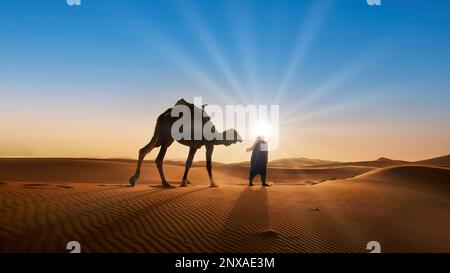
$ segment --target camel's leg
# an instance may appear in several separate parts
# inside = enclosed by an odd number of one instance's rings
[[[188,182],[187,177],[188,179],[188,173],[190,168],[191,168],[194,157],[197,150],[197,148],[193,147],[191,147],[189,151],[189,154],[186,163],[185,170],[182,181],[181,186],[182,187],[186,187]]]
[[[142,162],[146,155],[156,146],[157,140],[158,139],[156,135],[154,136],[153,136],[150,142],[145,146],[139,150],[139,156],[136,170],[134,176],[133,176],[129,179],[130,185],[134,187],[137,181],[140,176],[140,171]]]
[[[169,183],[166,181],[163,170],[163,160],[167,151],[167,147],[165,146],[161,146],[161,148],[157,157],[155,161],[156,164],[161,178],[163,187],[171,187]]]
[[[217,186],[212,175],[212,156],[214,148],[214,146],[212,145],[207,145],[206,148],[206,166],[208,174],[210,181],[210,185],[211,187],[215,187]]]

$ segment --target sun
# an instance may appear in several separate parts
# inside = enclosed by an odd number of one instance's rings
[[[271,137],[273,133],[273,126],[269,123],[264,121],[260,121],[254,126],[252,134],[255,137],[261,136],[265,138],[266,140],[271,138]]]

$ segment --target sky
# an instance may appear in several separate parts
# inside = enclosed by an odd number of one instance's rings
[[[417,160],[450,154],[450,2],[446,0],[421,1],[381,0],[381,6],[369,6],[365,0],[226,0],[132,0],[128,1],[81,0],[81,6],[68,6],[65,0],[4,0],[0,7],[0,157],[72,157],[135,158],[139,148],[146,144],[152,136],[157,116],[181,98],[191,101],[196,97],[202,97],[204,102],[224,106],[230,104],[280,105],[279,147],[270,152],[270,158],[303,157],[333,160],[369,160],[381,157],[409,160]],[[227,147],[217,147],[214,156],[215,161],[236,162],[248,160],[249,156],[244,149],[252,143],[246,142]],[[167,158],[185,159],[188,149],[175,143],[168,152]],[[204,160],[203,153],[197,153],[196,160]],[[157,155],[155,150],[148,158],[152,159]]]

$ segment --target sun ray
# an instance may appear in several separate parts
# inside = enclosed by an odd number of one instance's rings
[[[373,60],[373,56],[370,57],[366,56],[360,56],[354,59],[358,60],[353,62],[338,70],[339,72],[335,75],[331,77],[322,84],[316,88],[309,92],[309,94],[293,105],[289,106],[289,110],[282,114],[283,118],[287,118],[297,113],[303,109],[327,95],[340,89],[340,87],[367,69]]]
[[[329,1],[318,1],[312,6],[305,24],[302,30],[298,36],[298,41],[295,46],[289,62],[286,67],[283,77],[276,91],[275,103],[280,103],[281,98],[282,98],[289,87],[294,76],[302,60],[305,58],[306,54],[311,46],[320,26],[326,15],[329,8]]]
[[[182,68],[182,72],[189,76],[196,84],[207,92],[221,99],[225,103],[233,103],[234,101],[227,90],[211,77],[207,72],[194,62],[194,59],[187,54],[174,42],[158,28],[154,22],[143,14],[138,10],[134,10],[133,16],[139,21],[149,26],[147,29],[149,29],[153,32],[149,33],[136,32],[136,29],[129,30],[135,32],[135,35],[140,37],[143,43],[153,47],[157,46],[158,50],[164,53],[176,68]]]
[[[280,123],[284,126],[292,125],[294,124],[298,125],[300,123],[315,120],[313,119],[321,118],[325,116],[335,115],[335,114],[357,109],[370,102],[372,102],[378,97],[374,95],[365,94],[354,97],[350,100],[344,100],[318,109],[313,111],[306,112],[302,114],[298,114],[289,118],[285,119],[281,119]]]
[[[252,104],[258,104],[258,98],[260,97],[261,85],[259,74],[259,65],[256,60],[257,48],[255,45],[255,37],[254,32],[251,28],[250,22],[254,19],[247,11],[244,5],[233,6],[233,1],[228,1],[229,5],[227,9],[228,17],[233,19],[228,22],[233,28],[233,38],[236,45],[236,49],[243,72],[243,86]]]
[[[212,32],[208,29],[207,25],[195,10],[189,6],[185,4],[180,4],[179,7],[185,17],[187,22],[193,31],[193,32],[201,42],[203,47],[220,70],[228,83],[230,84],[235,94],[237,94],[241,101],[248,103],[249,99],[246,94],[241,84],[238,80],[228,61],[227,61],[213,36]]]

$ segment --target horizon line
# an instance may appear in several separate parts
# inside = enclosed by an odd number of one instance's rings
[[[133,158],[127,157],[44,157],[46,156],[41,157],[11,156],[0,156],[0,160],[9,159],[27,159],[31,160],[50,159],[73,160],[93,160],[116,161],[136,161],[138,160]],[[386,157],[381,157],[374,159],[351,161],[330,160],[326,159],[311,158],[299,156],[300,157],[287,157],[277,158],[269,161],[268,163],[282,160],[295,159],[317,160],[324,161],[340,163],[365,162],[375,161],[384,159],[388,160],[397,161],[403,161],[406,163],[412,163],[435,159],[443,157],[450,156],[450,153],[445,155],[436,156],[419,160],[413,161],[398,159],[394,159]],[[235,162],[214,161],[213,159],[213,163],[228,164],[236,164],[247,163],[251,160]],[[187,159],[175,158],[168,158],[164,160],[167,162],[171,161],[174,162],[183,162]],[[154,162],[156,159],[148,159],[142,161],[146,162]],[[207,160],[196,160],[192,163],[204,162]]]

